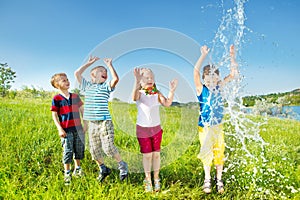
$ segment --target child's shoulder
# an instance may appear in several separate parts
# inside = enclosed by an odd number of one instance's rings
[[[58,93],[59,94],[55,94],[53,97],[53,99],[59,99],[63,97]]]

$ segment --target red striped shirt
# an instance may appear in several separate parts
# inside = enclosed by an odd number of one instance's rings
[[[65,131],[71,131],[82,130],[81,120],[80,115],[79,109],[83,104],[83,103],[78,95],[74,93],[70,93],[70,95],[69,99],[65,98],[63,95],[59,94],[54,96],[52,100],[51,112],[52,111],[57,112],[59,118],[60,124]]]

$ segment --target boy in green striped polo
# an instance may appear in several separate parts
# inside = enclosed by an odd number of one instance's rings
[[[102,148],[105,154],[114,158],[119,163],[120,177],[121,182],[128,176],[128,168],[127,163],[122,160],[117,148],[114,146],[114,129],[110,113],[108,107],[108,101],[110,94],[115,88],[119,80],[119,78],[112,64],[112,58],[106,58],[103,60],[112,75],[112,79],[107,83],[107,69],[103,66],[96,66],[90,70],[91,81],[86,80],[82,75],[85,70],[100,58],[90,56],[86,64],[83,65],[76,70],[74,74],[80,86],[80,89],[85,93],[85,101],[83,119],[89,121],[89,135],[90,151],[93,159],[99,166],[100,171],[98,179],[101,183],[111,172],[111,169],[105,166],[101,148]]]

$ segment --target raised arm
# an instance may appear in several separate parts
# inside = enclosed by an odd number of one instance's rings
[[[201,50],[201,55],[197,61],[194,67],[194,83],[196,88],[197,94],[198,95],[200,95],[202,93],[203,85],[201,82],[201,77],[200,73],[202,64],[203,66],[203,61],[204,61],[210,49],[206,46],[205,45],[201,47],[200,52]]]
[[[88,62],[78,68],[74,73],[75,77],[79,84],[81,84],[82,77],[82,73],[90,66],[99,59],[98,57],[94,57],[90,56],[88,61],[86,61]]]
[[[115,88],[115,87],[117,84],[119,80],[118,74],[117,73],[114,68],[112,64],[112,59],[110,58],[106,58],[105,57],[104,62],[108,68],[111,74],[112,78],[112,80],[110,82],[110,86],[111,88]]]
[[[223,84],[225,84],[233,80],[234,78],[238,73],[238,63],[236,61],[235,50],[234,45],[231,45],[230,48],[230,57],[231,65],[230,74],[226,77],[224,79]]]
[[[178,81],[179,80],[176,79],[172,80],[169,84],[169,86],[170,90],[167,98],[165,98],[160,92],[159,95],[159,100],[162,105],[167,107],[171,106],[172,102],[173,102],[174,94],[175,91],[178,83]]]
[[[141,84],[140,84],[143,74],[141,73],[141,69],[139,68],[134,68],[134,72],[133,70],[134,74],[135,80],[132,93],[132,100],[135,101],[139,100],[140,98],[140,93],[139,91],[141,87]]]

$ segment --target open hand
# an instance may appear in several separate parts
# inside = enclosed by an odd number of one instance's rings
[[[90,64],[92,64],[101,58],[94,56],[96,57],[90,56],[88,60],[89,65]]]
[[[174,80],[170,81],[169,86],[170,91],[173,92],[174,92],[177,86],[178,82],[178,80],[176,79],[172,79]]]
[[[209,53],[210,49],[205,45],[203,46],[202,46],[200,50],[202,55],[206,55],[205,56]]]
[[[112,65],[112,58],[104,58],[103,60],[106,65],[108,66]]]
[[[134,68],[134,72],[133,70],[134,74],[135,77],[137,82],[140,83],[141,80],[143,76],[142,69],[140,68]]]

